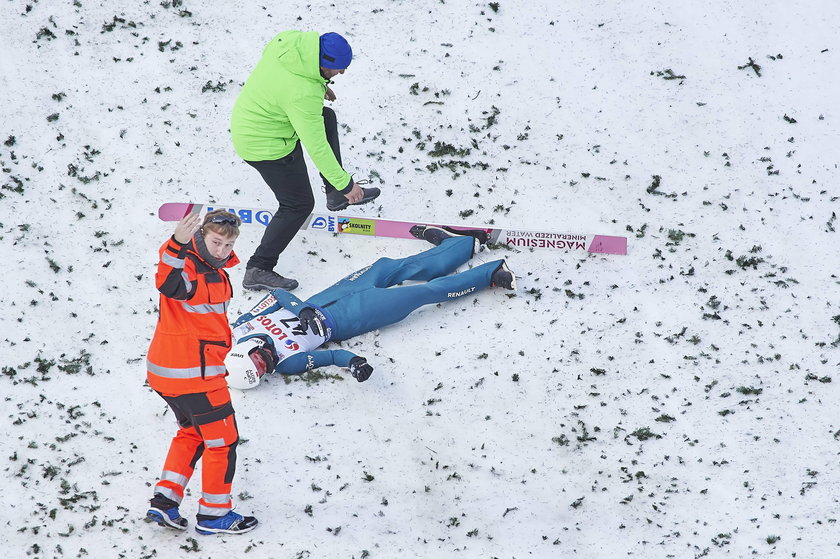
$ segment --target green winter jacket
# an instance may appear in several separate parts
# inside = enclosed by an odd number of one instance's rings
[[[246,161],[261,161],[279,159],[291,153],[299,139],[322,175],[337,189],[342,190],[352,184],[351,177],[339,164],[326,138],[322,112],[327,81],[319,74],[319,32],[284,31],[275,36],[265,48],[259,61],[240,92],[233,109],[230,124],[232,141],[236,153]]]

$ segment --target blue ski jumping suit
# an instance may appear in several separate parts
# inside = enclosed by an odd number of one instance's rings
[[[314,350],[329,340],[341,341],[400,321],[419,307],[469,295],[490,286],[493,273],[502,264],[503,260],[489,262],[458,274],[448,275],[470,259],[473,253],[473,237],[462,236],[445,239],[440,245],[421,253],[401,259],[381,258],[372,265],[352,273],[330,287],[304,301],[284,290],[275,290],[234,323],[233,334],[237,344],[255,336],[261,336],[273,344],[279,359],[273,372],[291,374],[329,365],[347,367],[355,354],[345,350]],[[301,309],[312,307],[324,320],[327,331],[326,338],[302,329],[297,318]],[[427,282],[394,287],[398,284],[410,280]]]

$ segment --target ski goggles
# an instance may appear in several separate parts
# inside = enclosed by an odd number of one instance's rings
[[[236,227],[239,227],[241,223],[238,217],[233,216],[221,215],[217,215],[210,218],[207,223],[222,224],[232,225]]]

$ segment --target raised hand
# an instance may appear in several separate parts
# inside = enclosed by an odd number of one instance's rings
[[[189,243],[193,236],[201,226],[201,215],[194,213],[190,213],[182,218],[177,224],[173,235],[176,241],[182,244],[186,244]]]

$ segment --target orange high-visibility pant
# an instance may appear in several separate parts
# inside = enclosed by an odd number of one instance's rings
[[[236,449],[239,437],[228,387],[209,392],[177,395],[160,394],[173,411],[180,428],[171,442],[160,479],[154,490],[180,504],[183,498],[185,489],[200,458],[202,465],[202,495],[199,501],[198,516],[217,517],[226,515],[232,508],[231,489],[236,463]]]

